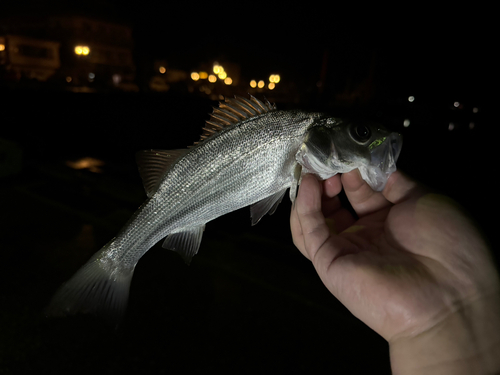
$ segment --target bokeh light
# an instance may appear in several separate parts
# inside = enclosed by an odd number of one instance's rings
[[[271,74],[269,78],[269,82],[274,83],[278,83],[280,80],[280,75],[276,74]]]
[[[90,48],[87,46],[75,46],[74,50],[75,54],[80,55],[88,55],[90,52]]]

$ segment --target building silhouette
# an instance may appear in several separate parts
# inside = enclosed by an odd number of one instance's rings
[[[127,90],[137,90],[134,82],[136,71],[132,53],[134,46],[131,27],[123,24],[88,17],[73,15],[59,16],[21,16],[4,20],[0,32],[0,63],[3,81],[18,83],[27,80],[50,83],[58,87],[64,87],[77,91],[88,91],[112,89]]]

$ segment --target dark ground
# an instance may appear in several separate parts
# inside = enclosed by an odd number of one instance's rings
[[[201,99],[171,95],[101,95],[7,92],[3,101],[0,138],[15,141],[23,151],[22,172],[0,178],[0,374],[14,374],[147,373],[319,373],[359,374],[366,373],[389,373],[388,347],[384,341],[350,314],[322,285],[309,262],[294,248],[288,228],[289,203],[286,198],[273,216],[267,216],[255,227],[250,227],[249,210],[244,209],[215,220],[207,225],[200,251],[189,267],[174,253],[156,246],[141,259],[134,274],[127,315],[119,330],[115,331],[99,320],[88,317],[46,319],[42,312],[57,287],[114,235],[145,198],[134,161],[135,151],[151,148],[171,149],[184,147],[196,140],[212,103]],[[486,126],[474,132],[446,132],[447,110],[420,109],[416,116],[425,127],[395,128],[403,133],[405,141],[399,167],[413,177],[452,196],[467,208],[496,246],[496,223],[489,217],[498,208],[492,148]],[[84,156],[92,156],[104,160],[103,173],[73,170],[63,163]],[[386,107],[378,115],[389,126],[402,123],[404,109]]]

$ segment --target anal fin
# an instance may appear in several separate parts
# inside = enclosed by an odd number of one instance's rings
[[[200,225],[202,226],[191,227],[181,232],[173,233],[167,236],[165,240],[161,247],[178,252],[182,257],[188,265],[191,261],[192,257],[198,252],[199,248],[202,238],[205,225]]]
[[[265,214],[269,212],[270,216],[274,213],[277,207],[282,200],[287,188],[282,190],[254,204],[250,208],[252,225],[256,225]]]

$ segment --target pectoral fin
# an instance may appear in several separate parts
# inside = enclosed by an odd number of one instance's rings
[[[140,173],[148,198],[151,198],[156,191],[164,175],[174,162],[186,154],[190,150],[173,150],[169,151],[165,150],[146,150],[136,153],[136,159]]]
[[[294,205],[297,192],[298,185],[300,184],[302,171],[302,167],[298,162],[295,166],[293,175],[293,179],[292,183],[290,187],[290,199],[292,203],[292,205]]]
[[[192,257],[198,252],[202,237],[205,225],[198,226],[189,228],[182,232],[173,233],[166,237],[165,241],[163,242],[162,247],[171,250],[178,252],[188,265],[191,261]]]
[[[269,212],[271,216],[275,211],[280,202],[281,202],[286,191],[286,188],[254,204],[250,208],[252,225],[256,225],[265,214]]]

